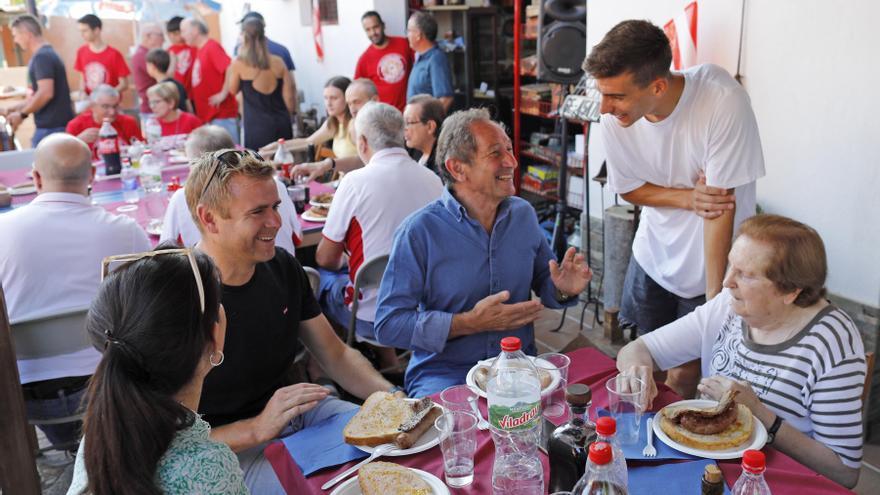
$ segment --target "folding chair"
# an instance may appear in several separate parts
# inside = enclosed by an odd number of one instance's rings
[[[17,360],[46,358],[75,352],[93,347],[84,329],[88,307],[79,307],[66,310],[13,321],[9,322]],[[52,425],[70,423],[82,420],[83,412],[59,418],[42,420],[28,419],[29,425]],[[58,445],[39,449],[39,452],[54,449],[62,449],[73,446]]]
[[[355,277],[354,286],[354,295],[351,310],[351,317],[346,339],[347,345],[352,345],[355,334],[357,319],[356,317],[359,305],[359,295],[361,290],[378,288],[389,260],[389,255],[380,255],[365,261],[359,268]]]

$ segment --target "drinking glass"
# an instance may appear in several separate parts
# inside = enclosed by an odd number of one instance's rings
[[[470,401],[478,399],[479,395],[472,390],[468,385],[454,385],[443,390],[440,395],[440,403],[448,410],[453,411],[472,412]]]
[[[477,442],[476,443],[477,417],[468,412],[448,410],[436,419],[434,425],[439,433],[441,450],[444,462],[445,483],[454,488],[468,486],[473,482],[474,474],[474,458]]]
[[[296,210],[298,214],[302,214],[304,212],[307,200],[306,195],[306,190],[304,186],[300,185],[292,185],[287,188],[287,190],[291,200],[294,204]]]
[[[568,382],[568,372],[571,361],[569,357],[564,354],[558,353],[546,353],[538,356],[535,362],[536,367],[539,371],[544,370],[552,376],[550,377],[560,376],[557,382],[551,391],[542,391],[542,407],[543,415],[549,419],[554,418],[560,419],[567,415],[568,410],[565,398],[565,392]]]
[[[643,395],[646,389],[645,384],[642,380],[632,375],[619,374],[606,381],[606,387],[608,394],[610,415],[615,419],[617,428],[616,435],[622,445],[631,445],[638,442],[641,418],[643,412],[641,407]]]

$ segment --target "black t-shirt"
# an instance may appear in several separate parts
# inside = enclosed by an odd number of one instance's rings
[[[184,86],[180,82],[173,78],[169,78],[161,82],[169,82],[174,83],[178,91],[179,97],[179,102],[178,109],[182,111],[187,111],[186,104],[188,97],[187,93]]]
[[[28,65],[28,78],[31,88],[35,93],[38,87],[37,81],[51,78],[54,82],[54,96],[39,110],[34,113],[35,124],[36,128],[50,128],[65,127],[74,116],[73,109],[70,98],[70,91],[63,62],[54,50],[49,44],[44,44],[35,52]]]
[[[275,257],[270,261],[258,264],[250,281],[241,286],[223,286],[222,303],[226,311],[227,325],[224,350],[225,361],[208,374],[203,387],[199,411],[207,422],[215,427],[258,415],[277,389],[286,385],[285,376],[299,348],[299,323],[321,315],[321,310],[311,290],[307,275],[298,261],[283,249],[276,248]]]

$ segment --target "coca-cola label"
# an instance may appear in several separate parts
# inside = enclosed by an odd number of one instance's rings
[[[499,405],[492,405],[489,409],[489,421],[491,425],[499,429],[508,431],[515,430],[529,429],[533,427],[541,415],[541,406],[540,401],[535,403],[526,403],[520,402],[511,407]]]
[[[118,153],[119,150],[118,145],[116,138],[100,138],[97,144],[97,148],[98,154],[102,155],[109,154]]]

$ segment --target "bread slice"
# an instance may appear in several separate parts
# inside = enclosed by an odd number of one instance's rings
[[[729,427],[718,434],[705,435],[692,432],[675,423],[662,413],[656,415],[655,419],[660,417],[660,427],[669,438],[683,445],[693,448],[708,450],[721,450],[739,446],[746,442],[750,437],[754,426],[752,413],[747,407],[741,404],[736,404],[737,410],[737,420]]]
[[[375,446],[388,443],[395,443],[401,449],[408,449],[433,425],[434,421],[443,411],[429,399],[421,399],[421,405],[386,392],[374,392],[367,399],[361,408],[349,422],[343,430],[344,441],[348,444],[362,446]],[[425,411],[427,407],[431,408],[418,417],[415,408]]]
[[[358,482],[363,495],[433,495],[433,490],[424,479],[412,470],[403,466],[387,462],[372,462],[363,466],[358,473]]]

